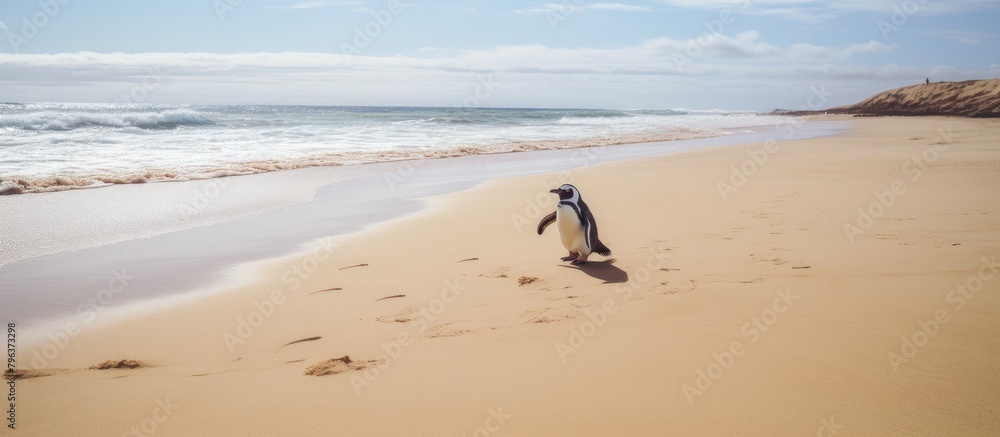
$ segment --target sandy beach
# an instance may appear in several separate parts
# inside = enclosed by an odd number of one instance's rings
[[[196,301],[107,326],[64,333],[54,357],[32,364],[45,344],[18,350],[18,430],[3,429],[3,435],[49,436],[132,435],[479,435],[994,435],[1000,433],[1000,214],[1000,120],[953,118],[836,118],[853,126],[837,137],[707,148],[649,158],[591,165],[557,173],[493,180],[461,192],[428,198],[425,210],[345,236],[316,240],[297,255],[240,266],[238,283]],[[556,204],[550,190],[566,182],[578,187],[600,223],[601,238],[615,253],[578,268],[558,259],[565,254],[554,227],[538,237],[534,227]],[[127,276],[109,287],[128,287]],[[110,369],[91,369],[110,360]]]

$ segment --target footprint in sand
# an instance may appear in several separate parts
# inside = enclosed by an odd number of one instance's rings
[[[545,299],[550,302],[554,301],[565,300],[579,299],[584,297],[585,296],[573,295],[565,295],[567,296],[557,297],[552,297]]]
[[[420,310],[416,307],[407,307],[392,315],[382,316],[376,317],[376,321],[384,323],[409,323]]]
[[[433,326],[425,331],[422,336],[428,338],[454,337],[470,332],[470,330],[453,329],[449,329],[448,326],[458,322],[452,322]]]
[[[11,371],[10,369],[4,372],[3,376],[4,382],[9,381],[23,379],[27,379],[45,377],[70,372],[73,370],[67,369],[42,369],[38,370],[30,369],[20,369]]]
[[[122,360],[109,360],[90,367],[89,370],[100,370],[123,369],[134,369],[152,367],[151,365],[139,361],[126,359]]]
[[[535,277],[521,276],[518,280],[518,286],[522,286],[534,283],[540,281],[540,278]]]
[[[370,367],[382,364],[385,360],[364,360],[358,361],[352,360],[348,355],[342,357],[326,360],[312,365],[306,369],[303,373],[308,376],[321,376],[334,375],[346,372],[363,370]]]
[[[375,302],[389,299],[392,299],[406,297],[406,295],[404,294],[400,294],[396,295],[394,295],[383,297],[375,300],[377,301]]]
[[[323,337],[317,336],[314,337],[312,337],[304,338],[299,340],[293,341],[279,347],[278,349],[288,346],[293,345],[298,343],[309,342],[319,340]]]
[[[533,310],[525,311],[522,315],[522,324],[545,323],[551,323],[579,317],[582,313],[579,308],[575,306],[555,307],[549,307]]]
[[[770,263],[774,265],[782,265],[788,262],[778,257],[772,258],[766,258],[765,255],[757,254],[750,254],[756,261],[762,262],[766,262]],[[773,250],[779,250],[778,248]]]
[[[509,267],[500,267],[494,271],[487,273],[483,273],[479,275],[480,277],[491,278],[508,278]]]
[[[359,264],[345,267],[339,269],[339,270],[352,269],[352,268],[365,267],[369,266],[369,264],[365,263],[361,263],[363,264]]]
[[[307,294],[306,296],[308,296],[314,294],[326,292],[331,291],[339,291],[343,289],[339,287],[334,287],[336,288],[332,288],[316,291],[312,292]]]
[[[697,285],[694,279],[689,279],[688,281],[677,283],[663,282],[659,285],[666,286],[664,290],[658,294],[672,294],[687,293],[695,290]]]

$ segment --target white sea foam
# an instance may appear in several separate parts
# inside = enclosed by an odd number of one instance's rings
[[[32,193],[119,184],[176,181],[250,174],[305,167],[345,165],[396,160],[674,140],[723,135],[731,129],[771,125],[782,121],[783,117],[719,111],[663,110],[594,110],[255,106],[186,106],[95,104],[27,104],[0,106],[0,194]]]

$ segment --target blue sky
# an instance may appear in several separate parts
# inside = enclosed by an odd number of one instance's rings
[[[39,101],[234,104],[414,105],[443,106],[755,109],[822,107],[851,103],[885,89],[923,81],[1000,77],[1000,0],[838,0],[656,0],[632,2],[564,0],[560,2],[471,0],[448,2],[344,0],[233,0],[113,1],[45,0],[6,2],[0,16],[0,101]]]

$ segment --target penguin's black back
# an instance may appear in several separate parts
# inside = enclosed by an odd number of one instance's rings
[[[585,227],[589,233],[587,237],[592,252],[598,253],[603,256],[611,256],[611,250],[604,245],[599,239],[598,234],[598,229],[596,221],[588,205],[580,198],[578,201],[579,207],[577,211],[581,222]]]

